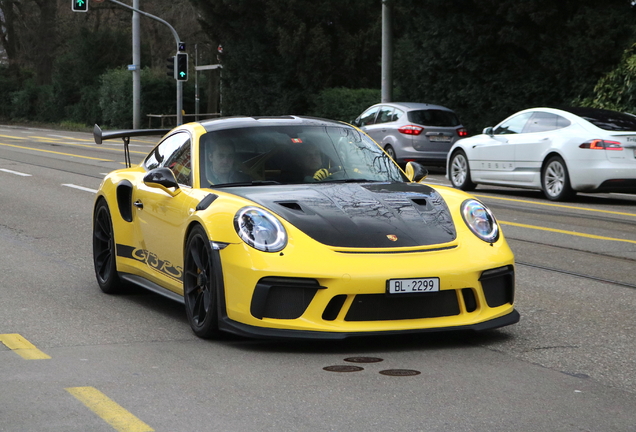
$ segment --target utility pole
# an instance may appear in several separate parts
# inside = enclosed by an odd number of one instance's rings
[[[381,103],[392,102],[392,89],[393,85],[392,78],[393,49],[392,42],[392,0],[382,0],[382,67],[381,71],[382,75],[381,80]]]
[[[132,7],[126,4],[116,0],[107,0],[127,9],[160,22],[169,27],[175,39],[176,43],[177,53],[180,51],[180,47],[183,46],[175,29],[168,23],[164,20],[146,12],[142,11],[135,7]],[[176,112],[177,120],[177,125],[183,124],[183,118],[182,114],[183,108],[182,99],[182,81],[175,78],[176,80],[176,98],[177,114]],[[133,2],[138,2],[138,0],[133,0]],[[134,68],[135,65],[130,65]]]
[[[132,72],[133,84],[133,129],[139,129],[141,121],[141,99],[140,95],[141,91],[140,66],[140,17],[138,11],[135,11],[140,9],[139,0],[133,0],[133,8],[134,8],[132,16],[132,54],[133,68]]]

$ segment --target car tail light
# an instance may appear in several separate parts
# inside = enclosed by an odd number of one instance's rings
[[[583,149],[613,150],[618,151],[624,150],[621,143],[617,142],[598,139],[594,139],[581,144],[579,147]]]
[[[458,131],[457,132],[458,136],[462,138],[468,136],[468,133],[466,129],[464,128],[460,128],[456,130]]]
[[[398,131],[403,134],[408,135],[420,135],[424,129],[423,127],[412,125],[407,125],[399,128]]]

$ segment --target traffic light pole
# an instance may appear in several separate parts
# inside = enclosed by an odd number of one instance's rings
[[[146,12],[139,10],[138,8],[132,7],[124,3],[120,2],[116,0],[107,0],[122,7],[123,7],[160,22],[168,26],[171,31],[172,32],[176,42],[177,52],[179,49],[180,39],[176,31],[169,23],[162,19]],[[177,110],[177,125],[183,124],[183,118],[182,114],[183,110],[182,97],[182,81],[177,80],[176,85],[176,94],[177,102],[176,100]]]
[[[140,96],[141,92],[140,65],[140,53],[141,49],[140,34],[140,18],[139,13],[133,11],[132,18],[132,62],[135,67],[132,72],[133,84],[132,82],[133,92],[133,129],[139,129],[141,122],[141,100]],[[139,9],[139,0],[133,0],[133,6],[135,9]]]

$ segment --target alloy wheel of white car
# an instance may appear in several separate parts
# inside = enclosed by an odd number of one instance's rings
[[[471,179],[467,157],[464,152],[460,150],[453,154],[450,164],[450,179],[454,187],[467,191],[470,190],[474,190],[476,186]]]
[[[547,198],[554,201],[562,201],[568,199],[576,193],[571,188],[567,168],[562,158],[555,156],[548,161],[543,171],[542,178],[543,191]]]

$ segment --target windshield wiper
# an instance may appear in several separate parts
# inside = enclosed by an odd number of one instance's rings
[[[217,188],[232,187],[249,186],[272,185],[280,185],[281,183],[277,181],[271,180],[253,180],[255,181],[228,183],[224,183],[216,185],[210,185],[210,188]]]
[[[347,179],[339,179],[327,180],[319,182],[320,183],[357,183],[376,182],[377,180],[362,179],[354,178],[351,178]]]

